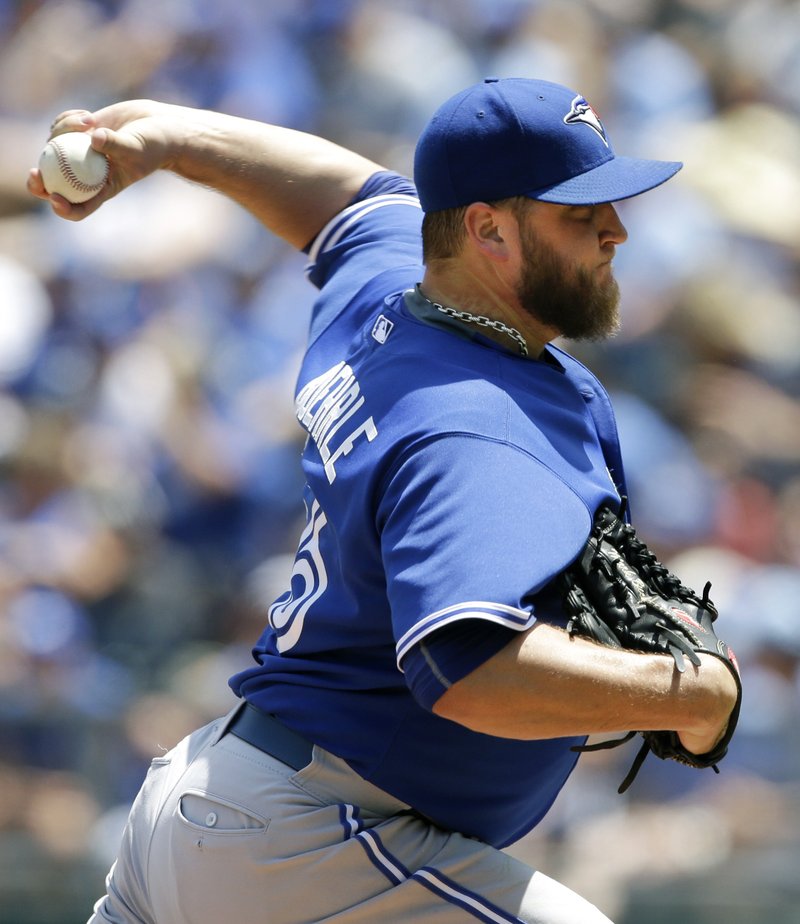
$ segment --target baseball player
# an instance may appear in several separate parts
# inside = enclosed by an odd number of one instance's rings
[[[154,760],[130,816],[118,857],[91,922],[182,924],[300,924],[304,922],[517,922],[601,924],[609,919],[582,897],[501,851],[542,820],[572,771],[587,734],[623,729],[670,729],[687,754],[707,755],[724,736],[737,700],[736,683],[719,658],[702,653],[681,670],[669,654],[633,652],[568,633],[560,577],[587,545],[598,509],[618,510],[625,486],[612,408],[596,377],[551,340],[605,336],[616,329],[618,294],[610,263],[627,235],[612,204],[668,181],[681,164],[616,157],[600,120],[580,93],[538,80],[489,79],[444,102],[420,136],[412,181],[318,137],[218,114],[141,101],[61,114],[53,131],[88,130],[111,164],[107,188],[83,206],[52,196],[52,206],[64,219],[81,220],[134,181],[160,168],[214,188],[248,208],[268,228],[308,254],[307,278],[319,289],[296,393],[296,417],[307,436],[304,455],[306,522],[285,592],[272,603],[251,663],[229,681],[242,704]],[[32,170],[28,188],[45,199],[39,175]]]

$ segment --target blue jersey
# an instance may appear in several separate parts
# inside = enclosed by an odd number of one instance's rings
[[[429,699],[411,686],[405,669],[429,640],[470,625],[485,629],[486,646],[471,653],[475,665],[494,653],[501,641],[541,621],[564,624],[554,579],[577,555],[587,539],[595,509],[604,502],[618,503],[623,478],[613,417],[607,395],[592,374],[566,353],[549,346],[540,359],[528,359],[443,317],[434,318],[414,289],[421,277],[420,210],[411,184],[390,173],[372,178],[359,200],[331,221],[311,246],[309,276],[320,289],[296,394],[296,415],[308,435],[303,455],[307,518],[287,591],[270,606],[267,628],[254,648],[256,665],[231,678],[234,691],[350,764],[359,774],[442,826],[502,847],[524,835],[545,815],[577,760],[570,748],[584,739],[520,741],[479,734],[431,713]],[[447,687],[447,678],[435,677],[425,688]]]

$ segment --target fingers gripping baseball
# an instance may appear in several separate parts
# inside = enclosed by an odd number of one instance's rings
[[[28,190],[37,198],[49,200],[56,213],[70,220],[82,220],[124,189],[165,165],[167,145],[163,116],[164,104],[136,101],[112,105],[94,113],[77,109],[65,111],[56,117],[51,126],[51,137],[44,149],[39,166],[31,170],[28,179]],[[87,165],[94,165],[95,171],[86,178]],[[97,181],[103,166],[102,182]]]

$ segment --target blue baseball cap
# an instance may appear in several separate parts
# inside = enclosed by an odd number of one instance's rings
[[[521,195],[541,201],[572,205],[590,205],[630,198],[664,183],[682,167],[682,163],[616,156],[599,118],[583,96],[561,85],[539,80],[519,78],[489,78],[455,95],[437,110],[419,138],[414,159],[414,178],[424,212],[430,212]]]

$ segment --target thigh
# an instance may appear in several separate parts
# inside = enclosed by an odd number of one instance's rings
[[[395,818],[361,832],[357,836],[371,861],[382,873],[386,881],[381,891],[344,911],[321,919],[332,924],[366,924],[377,921],[423,921],[427,924],[469,924],[474,921],[495,924],[612,924],[597,908],[563,885],[506,854],[476,840],[437,829],[418,819]]]
[[[548,924],[610,924],[604,916],[574,893],[509,856],[475,840],[440,830],[404,809],[408,808],[365,782],[338,759],[316,749],[313,763],[298,773],[229,734],[218,741],[213,728],[191,736],[188,743],[153,768],[133,810],[120,856],[109,878],[108,893],[89,924],[152,924],[216,924],[227,919],[242,924],[373,924],[377,921],[424,921],[428,924],[453,924],[476,921]]]

